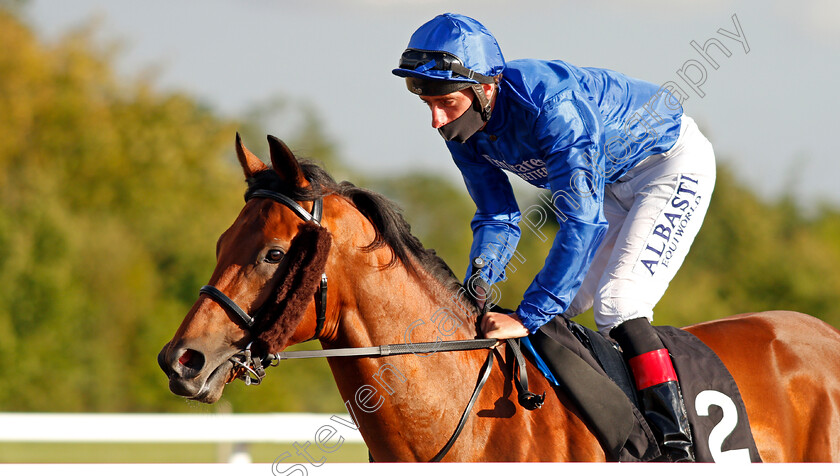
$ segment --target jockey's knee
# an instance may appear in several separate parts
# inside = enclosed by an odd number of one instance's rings
[[[620,285],[616,286],[607,285],[602,288],[594,304],[594,318],[599,331],[606,334],[613,328],[627,321],[638,318],[645,318],[652,320],[654,302],[650,302],[643,297],[643,293],[631,292],[627,289],[622,290]]]
[[[567,319],[571,319],[587,311],[593,307],[594,299],[593,293],[589,292],[582,288],[581,288],[576,295],[567,309],[561,316]]]

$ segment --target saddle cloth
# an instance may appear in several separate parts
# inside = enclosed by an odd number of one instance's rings
[[[570,398],[579,414],[599,440],[610,461],[652,461],[662,456],[651,431],[639,409],[631,374],[616,344],[594,331],[566,319],[557,318],[542,327],[537,333],[522,339],[521,343],[545,377]],[[761,462],[750,428],[745,408],[734,379],[714,352],[692,334],[673,327],[655,326],[657,332],[670,353],[679,379],[694,440],[696,461],[701,462]]]

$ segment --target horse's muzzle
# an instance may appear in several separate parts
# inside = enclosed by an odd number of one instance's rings
[[[218,400],[221,396],[227,374],[231,371],[232,363],[226,362],[209,372],[205,369],[206,360],[204,354],[196,350],[183,347],[174,347],[171,343],[167,343],[158,355],[158,364],[169,379],[169,388],[174,394],[206,403],[212,403]]]

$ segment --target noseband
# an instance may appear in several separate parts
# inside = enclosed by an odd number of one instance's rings
[[[323,201],[320,197],[314,201],[311,213],[306,210],[294,200],[283,194],[263,188],[247,192],[245,198],[246,202],[255,198],[268,198],[287,207],[305,222],[321,226],[321,221],[323,210]],[[263,313],[267,303],[262,306],[253,316],[249,314],[238,305],[223,292],[212,285],[201,286],[200,293],[206,295],[226,310],[238,318],[241,324],[248,330],[252,330]],[[253,342],[249,342],[245,349],[233,355],[229,360],[235,365],[246,371],[237,377],[245,381],[248,385],[261,383],[265,375],[265,366],[264,359],[252,356],[251,347]],[[316,312],[316,327],[314,335],[307,341],[320,338],[326,317],[327,285],[327,278],[325,272],[321,278],[319,289],[315,296]],[[277,360],[268,359],[270,365],[277,365]]]

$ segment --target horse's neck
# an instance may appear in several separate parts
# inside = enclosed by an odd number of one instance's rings
[[[416,412],[433,409],[449,415],[458,415],[466,404],[486,352],[434,353],[378,358],[331,359],[330,363],[335,379],[346,405],[359,419],[363,430],[373,434],[375,438],[383,437],[385,422],[409,418]],[[400,266],[362,275],[356,281],[352,295],[343,298],[344,305],[336,341],[325,343],[325,347],[363,347],[387,344],[428,342],[471,338],[475,336],[474,322],[465,299],[422,270],[415,276]],[[436,438],[426,434],[435,430],[419,424],[409,429],[403,429],[403,436],[418,431],[411,439]],[[456,422],[445,422],[454,428]]]
[[[417,275],[411,273],[401,265],[368,275],[357,291],[358,317],[368,331],[372,345],[400,342],[412,342],[460,339],[468,339],[475,336],[474,327],[475,311],[465,297],[463,288],[452,283],[442,283],[425,270],[419,269]]]
[[[462,352],[445,352],[376,358],[331,359],[330,364],[345,405],[359,425],[373,455],[388,460],[428,460],[443,447],[469,400],[487,351]],[[430,276],[416,277],[399,266],[367,275],[358,280],[351,296],[345,297],[345,302],[354,303],[343,310],[337,341],[326,343],[325,347],[358,347],[397,343],[414,343],[475,338],[474,310],[462,293]],[[507,431],[530,433],[534,430],[530,417],[518,411],[509,416],[504,409],[515,404],[509,388],[510,374],[494,371],[478,405],[500,418],[472,419],[465,428],[462,439],[486,442],[488,446],[475,449],[473,455],[461,445],[457,459],[514,459],[528,456],[533,459],[594,459],[598,456],[581,457],[569,449],[554,449],[553,442],[543,454],[535,450],[510,448],[506,435],[491,442],[487,438],[488,426],[503,422]],[[572,434],[581,435],[580,451],[600,451],[597,442],[567,409],[554,406],[551,421],[561,429],[577,428]],[[564,442],[566,437],[553,435],[542,439]],[[537,392],[548,390],[547,384],[535,385]],[[494,454],[483,455],[484,448]],[[506,369],[508,364],[495,364]]]

